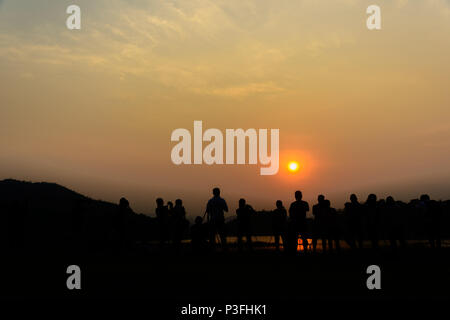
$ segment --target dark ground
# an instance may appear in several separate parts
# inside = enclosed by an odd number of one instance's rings
[[[450,248],[432,249],[425,246],[419,246],[394,253],[387,247],[374,252],[369,248],[357,253],[346,250],[340,253],[315,254],[309,253],[291,256],[272,250],[259,249],[252,252],[219,252],[206,256],[195,256],[188,252],[177,256],[167,253],[136,252],[125,255],[98,254],[91,257],[58,253],[39,255],[34,254],[5,256],[1,264],[2,283],[0,293],[2,298],[135,298],[143,298],[155,300],[203,301],[210,300],[256,299],[354,299],[450,298]],[[82,273],[82,291],[71,291],[66,288],[66,267],[72,264],[80,265]],[[366,286],[367,267],[374,264],[381,267],[381,290],[368,290]]]
[[[74,254],[69,255],[55,252],[51,255],[5,255],[0,268],[1,279],[0,299],[16,300],[29,299],[37,300],[58,299],[57,303],[52,302],[51,308],[56,305],[65,305],[80,310],[86,301],[99,309],[105,299],[114,299],[101,307],[110,311],[118,306],[127,310],[143,309],[149,319],[184,319],[180,309],[189,304],[197,306],[215,306],[223,309],[225,304],[267,304],[267,316],[246,316],[247,319],[288,319],[301,317],[308,310],[328,314],[337,312],[334,306],[338,306],[344,314],[358,313],[354,306],[365,306],[367,312],[379,312],[384,303],[393,303],[397,307],[405,305],[408,310],[426,302],[444,301],[450,299],[450,248],[434,250],[423,245],[394,253],[386,246],[377,253],[365,248],[362,252],[353,253],[346,249],[343,253],[314,254],[310,253],[291,256],[268,249],[260,249],[250,253],[229,252],[197,257],[187,252],[179,256],[166,253],[137,252],[121,256],[106,254],[88,257]],[[67,265],[78,264],[81,269],[81,290],[67,290]],[[373,263],[381,267],[381,290],[367,290],[367,267]],[[233,319],[237,316],[216,315],[212,318]],[[132,308],[118,300],[132,301]],[[200,320],[209,317],[186,317]],[[447,303],[438,303],[445,307]]]

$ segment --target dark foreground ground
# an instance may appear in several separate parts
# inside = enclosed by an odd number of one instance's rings
[[[335,253],[301,253],[291,256],[269,249],[259,249],[252,252],[219,252],[206,256],[196,256],[187,251],[178,256],[168,253],[140,250],[124,255],[100,254],[88,256],[64,252],[54,252],[50,254],[38,254],[34,253],[5,255],[0,268],[1,276],[0,297],[5,298],[56,298],[60,299],[107,298],[141,298],[153,301],[176,301],[190,303],[224,301],[237,302],[242,299],[269,300],[298,299],[302,300],[327,299],[403,299],[407,298],[440,299],[450,298],[450,248],[431,249],[426,246],[412,246],[396,253],[385,247],[376,252],[367,249],[357,252],[345,250],[339,254]],[[80,265],[82,290],[69,291],[66,286],[67,265]],[[368,290],[366,284],[368,276],[366,270],[369,265],[378,265],[381,269],[381,290]]]

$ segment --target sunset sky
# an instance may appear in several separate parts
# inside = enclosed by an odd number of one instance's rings
[[[396,198],[408,200],[426,192],[434,198],[450,198],[450,0],[359,1],[355,0],[318,1],[314,0],[205,0],[164,1],[160,0],[0,0],[0,178],[55,182],[96,199],[117,202],[121,196],[127,197],[135,211],[154,215],[155,197],[171,200],[182,198],[189,216],[201,215],[213,187],[219,186],[233,213],[239,198],[243,197],[257,209],[273,209],[278,198],[288,206],[295,190],[300,189],[311,205],[321,192],[339,209],[353,191],[364,201],[370,191],[381,197],[391,194]],[[171,132],[179,127],[193,131],[193,120],[202,120],[204,128],[280,129],[280,172],[273,176],[259,176],[259,165],[210,166],[206,165],[176,166],[171,161]],[[382,30],[369,31],[366,26],[366,7],[372,4],[381,6]],[[66,9],[71,3],[81,6],[82,30],[68,30]],[[298,160],[301,169],[289,174],[287,163]]]

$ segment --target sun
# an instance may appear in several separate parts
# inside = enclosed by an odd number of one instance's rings
[[[288,167],[289,171],[293,172],[297,172],[299,169],[299,163],[295,161],[292,161],[288,163]]]

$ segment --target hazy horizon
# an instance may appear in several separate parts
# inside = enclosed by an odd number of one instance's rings
[[[351,193],[356,193],[362,202],[372,192],[383,198],[391,194],[397,199],[407,201],[425,192],[436,199],[450,199],[450,0],[398,1],[337,0],[332,2],[248,0],[209,0],[175,1],[118,0],[76,1],[82,11],[82,30],[68,30],[66,8],[75,1],[46,1],[2,0],[0,7],[0,179],[55,182],[92,198],[115,202],[122,196],[126,197],[135,211],[153,215],[157,196],[168,200],[183,199],[188,215],[201,215],[213,187],[220,186],[233,214],[239,198],[243,197],[258,210],[274,208],[276,200],[281,199],[288,206],[295,190],[301,190],[312,206],[318,194],[324,194],[336,208],[341,208]],[[171,161],[171,132],[179,127],[193,131],[193,120],[202,120],[204,128],[232,129],[265,128],[280,129],[280,170],[276,176],[260,176],[259,165],[206,165],[176,166]],[[382,30],[371,31],[366,28],[366,7],[375,3],[381,7]],[[291,174],[286,167],[291,159],[300,162],[300,172]]]

